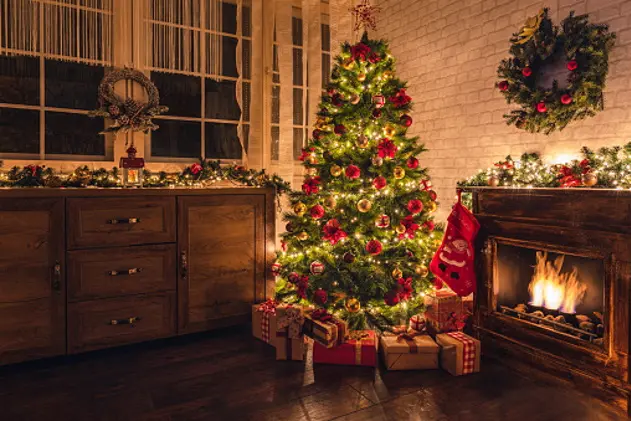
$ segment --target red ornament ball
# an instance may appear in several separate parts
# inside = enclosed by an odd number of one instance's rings
[[[545,103],[546,102],[539,102],[536,107],[537,111],[541,113],[543,113],[547,111],[547,107]]]
[[[533,73],[531,68],[530,67],[526,67],[522,69],[522,75],[525,77],[530,77],[532,74]]]
[[[411,169],[416,169],[419,165],[419,160],[415,157],[410,157],[407,161],[407,167]]]
[[[286,231],[289,232],[293,232],[294,228],[294,225],[290,222],[288,222],[285,227]]]
[[[373,118],[380,118],[382,114],[381,110],[379,109],[374,109],[372,113]]]
[[[382,252],[383,248],[382,244],[377,240],[370,240],[366,245],[366,250],[369,254],[374,255],[378,255]]]
[[[412,117],[406,114],[405,114],[401,116],[400,121],[402,125],[406,127],[410,127],[411,126],[413,122]]]
[[[322,218],[325,214],[325,210],[323,206],[318,204],[313,206],[310,210],[310,214],[314,219],[318,219]]]
[[[399,295],[397,291],[395,290],[391,290],[384,295],[384,302],[389,306],[393,306],[399,303],[400,301]]]
[[[385,103],[385,98],[383,95],[379,94],[374,96],[373,95],[372,101],[376,109],[377,108],[378,109],[384,107]]]
[[[432,201],[436,201],[437,197],[437,193],[433,190],[429,190],[429,196]]]
[[[343,258],[344,262],[350,264],[354,262],[355,261],[355,257],[352,253],[348,252],[346,252],[343,256]]]
[[[435,224],[432,220],[428,220],[422,225],[425,227],[431,232],[432,231],[435,229]]]
[[[382,189],[387,185],[387,181],[385,177],[381,176],[377,176],[373,181],[373,185],[377,190],[381,190]]]
[[[324,305],[328,300],[328,295],[326,291],[322,289],[318,289],[318,290],[314,292],[314,300],[317,304],[322,305]]]
[[[314,275],[318,275],[323,273],[324,271],[324,264],[318,261],[315,261],[310,264],[310,272]]]
[[[297,284],[300,279],[300,275],[296,272],[291,272],[288,277],[288,281],[293,284]]]
[[[350,165],[346,168],[345,173],[346,177],[350,179],[356,179],[360,177],[361,172],[359,168],[355,165]]]
[[[570,71],[574,71],[578,68],[578,64],[576,60],[572,60],[568,62],[567,63],[567,69]]]
[[[334,133],[340,136],[346,133],[346,129],[344,125],[340,124],[339,124],[334,127]]]
[[[573,99],[569,94],[565,94],[561,96],[560,100],[562,104],[567,105],[571,104],[573,100]]]
[[[423,209],[423,204],[420,200],[416,199],[415,199],[408,201],[407,207],[408,211],[413,214],[417,214],[421,212]]]
[[[500,90],[501,91],[507,91],[509,87],[509,85],[508,81],[505,80],[498,83],[498,87]]]

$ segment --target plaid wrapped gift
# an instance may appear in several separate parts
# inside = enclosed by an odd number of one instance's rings
[[[439,290],[427,295],[425,298],[426,311],[425,316],[431,332],[440,333],[449,331],[460,330],[464,327],[465,313],[462,298],[449,289]]]
[[[436,336],[436,341],[441,347],[441,354],[440,359],[442,368],[455,376],[470,374],[480,371],[481,342],[461,332],[450,332],[448,333],[440,334]]]
[[[374,330],[364,330],[362,331],[353,331],[345,343],[335,348],[327,348],[315,342],[313,349],[313,363],[319,363],[345,365],[367,366],[376,367],[377,363],[377,350],[378,344]]]
[[[348,327],[345,321],[336,318],[323,309],[318,309],[305,313],[305,320],[303,328],[303,333],[325,347],[330,348],[344,344],[348,331]]]
[[[277,318],[276,322],[277,330],[275,334],[276,338],[275,347],[276,345],[276,360],[288,360],[303,361],[306,349],[305,344],[305,339],[302,333],[302,329],[304,322],[303,307],[287,306],[279,306],[277,309]]]
[[[277,330],[277,307],[278,303],[274,300],[269,299],[265,302],[258,304],[254,304],[252,307],[252,328],[253,336],[269,344],[274,344],[275,335],[273,335]]]
[[[395,333],[385,332],[381,337],[381,346],[383,353],[384,362],[388,370],[438,369],[438,363],[439,347],[433,339],[428,335],[410,330],[404,329],[395,329]]]

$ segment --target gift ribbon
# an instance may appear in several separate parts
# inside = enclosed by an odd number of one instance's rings
[[[469,374],[474,372],[476,355],[475,342],[470,338],[461,332],[450,332],[446,334],[457,340],[463,344],[463,374]]]
[[[284,338],[286,354],[286,360],[291,360],[293,359],[292,344],[293,340],[289,337],[288,328],[285,330],[276,332],[276,337],[279,338]]]
[[[418,353],[418,346],[415,341],[414,338],[423,334],[413,329],[409,329],[406,327],[402,326],[400,327],[395,327],[393,330],[394,333],[397,334],[397,342],[401,342],[405,341],[409,348],[412,354]]]
[[[261,326],[262,334],[262,338],[266,343],[270,343],[270,316],[276,314],[276,307],[277,303],[275,300],[269,299],[267,301],[260,304],[257,309],[258,312],[262,312]]]
[[[277,321],[277,327],[280,329],[286,329],[287,333],[289,339],[296,339],[300,338],[304,321],[304,317],[302,313],[301,309],[293,307],[287,307],[284,312],[282,312]]]
[[[362,348],[363,342],[362,344],[363,339],[371,338],[369,334],[365,332],[352,332],[350,335],[350,339],[355,341],[355,365],[361,365]]]

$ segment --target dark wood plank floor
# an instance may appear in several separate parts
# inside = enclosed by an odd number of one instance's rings
[[[545,384],[523,377],[496,363],[484,361],[482,374],[464,377],[453,377],[439,370],[403,372],[389,372],[360,367],[324,366],[293,362],[276,362],[272,348],[252,338],[244,328],[230,332],[226,331],[42,362],[30,363],[0,369],[0,419],[4,421],[59,420],[101,421],[270,420],[306,421],[343,420],[361,421],[394,420],[430,420],[593,421],[622,419],[596,401],[573,390]]]

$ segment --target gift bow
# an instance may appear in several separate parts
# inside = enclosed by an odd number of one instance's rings
[[[300,337],[302,330],[302,326],[304,322],[304,317],[300,309],[292,307],[288,307],[285,311],[283,316],[279,317],[277,323],[277,327],[281,329],[288,328],[288,338],[293,339],[301,338]]]
[[[417,331],[413,329],[405,327],[406,326],[401,326],[393,328],[393,333],[397,334],[397,342],[410,341],[414,341],[414,338],[422,335],[422,332]]]
[[[314,310],[311,314],[311,318],[314,320],[318,320],[322,322],[328,322],[332,320],[333,316],[332,315],[328,313],[326,309],[316,309],[318,310]]]
[[[276,314],[276,309],[277,303],[275,300],[269,299],[267,301],[260,304],[257,309],[258,312],[262,312],[265,314]]]

